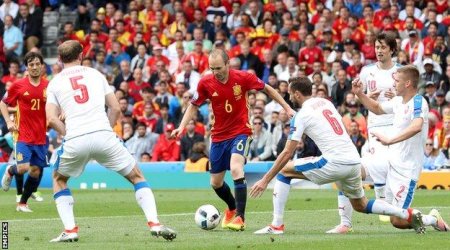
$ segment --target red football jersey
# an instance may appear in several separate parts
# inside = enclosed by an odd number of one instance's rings
[[[11,86],[6,96],[3,101],[10,106],[17,106],[16,122],[15,122],[18,128],[18,136],[17,141],[38,145],[42,145],[46,144],[46,115],[45,108],[47,96],[46,95],[46,89],[49,81],[41,79],[39,86],[35,86],[31,84],[28,77],[15,81]]]
[[[253,90],[262,90],[265,86],[264,82],[252,74],[242,71],[230,69],[228,81],[224,84],[220,82],[211,74],[205,76],[200,80],[192,101],[192,105],[201,106],[208,98],[211,102],[214,116],[214,120],[211,124],[213,125],[211,132],[212,142],[221,142],[235,137],[240,134],[251,135],[252,133],[251,125],[249,123],[249,112],[247,103],[248,91]]]

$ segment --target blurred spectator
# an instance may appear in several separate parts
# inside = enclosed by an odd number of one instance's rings
[[[140,41],[137,45],[137,54],[132,58],[131,63],[131,69],[132,71],[137,68],[140,68],[142,71],[144,68],[145,64],[148,60],[150,57],[147,53],[147,49],[145,43],[146,42]]]
[[[141,155],[139,162],[151,162],[151,155],[149,153],[145,152],[144,151]]]
[[[204,141],[204,137],[200,134],[196,132],[195,131],[195,127],[196,121],[194,120],[190,120],[187,125],[186,128],[186,132],[181,138],[181,160],[187,160],[191,155],[193,151],[193,146],[198,142],[202,142]]]
[[[173,98],[173,95],[168,92],[169,88],[169,84],[165,81],[161,81],[158,85],[156,89],[157,89],[157,93],[154,102],[158,104],[159,106],[163,104],[169,105],[171,98]]]
[[[337,82],[333,85],[331,93],[331,96],[333,104],[337,107],[341,105],[344,101],[345,94],[350,91],[352,87],[350,82],[347,78],[347,75],[345,70],[342,69],[337,72]]]
[[[298,59],[300,66],[304,69],[306,69],[306,74],[310,75],[313,71],[312,66],[314,62],[324,62],[323,54],[321,49],[317,46],[316,47],[315,39],[314,35],[310,34],[309,33],[306,37],[305,43],[306,47],[301,48],[299,52],[299,61]]]
[[[1,82],[6,85],[7,82],[11,82],[12,83],[21,78],[22,78],[20,74],[20,66],[18,61],[16,60],[10,60],[9,63],[9,69],[8,67],[9,74],[4,74],[1,79]]]
[[[438,111],[442,116],[442,109],[447,106],[448,103],[446,102],[445,98],[445,94],[443,90],[439,89],[436,93],[436,95],[435,102],[430,103],[431,108],[438,110]]]
[[[122,139],[126,146],[126,142],[133,137],[134,133],[134,129],[132,123],[133,122],[124,122],[123,125],[123,134]]]
[[[258,57],[251,52],[250,51],[250,44],[247,42],[245,42],[240,45],[241,49],[241,54],[237,57],[240,59],[241,63],[241,70],[247,71],[245,70],[251,69],[255,70],[257,76],[260,76],[262,72],[261,73],[262,67],[261,69],[262,64]]]
[[[87,11],[86,4],[81,2],[81,3],[78,4],[77,13],[76,11],[77,14],[74,27],[76,31],[88,31],[90,27],[91,19],[89,12]]]
[[[359,124],[355,120],[351,120],[350,125],[349,129],[348,127],[348,132],[351,139],[354,145],[355,145],[357,149],[359,154],[361,155],[361,150],[366,141],[365,137],[360,133],[360,128]]]
[[[423,167],[424,170],[435,170],[445,165],[446,161],[445,156],[442,151],[437,148],[433,148],[433,140],[429,138],[426,141],[424,154],[425,152],[425,159]]]
[[[281,109],[278,115],[278,120],[273,129],[271,133],[272,135],[272,152],[275,157],[277,156],[277,145],[282,136],[283,132],[285,126],[289,124],[289,118],[287,115],[285,110],[283,109]]]
[[[441,77],[441,76],[438,72],[434,70],[433,60],[430,58],[425,58],[423,62],[425,72],[421,74],[421,78],[422,84],[424,84],[429,81],[432,81],[436,86],[439,84],[439,80]]]
[[[100,50],[96,52],[95,56],[95,60],[93,64],[93,67],[102,73],[107,76],[112,76],[113,72],[113,70],[111,66],[106,64],[106,59],[105,61],[106,56],[106,52],[104,50]]]
[[[149,102],[153,103],[153,105],[154,109],[156,104],[155,104],[153,100],[154,100],[155,94],[154,90],[148,86],[142,88],[139,93],[142,100],[135,103],[134,104],[132,111],[132,116],[137,120],[141,119],[143,117],[145,104]]]
[[[436,84],[432,81],[427,81],[425,84],[425,92],[424,96],[428,98],[429,103],[433,105],[434,106],[436,102]]]
[[[14,58],[20,57],[22,55],[23,45],[23,35],[20,29],[13,25],[13,17],[10,15],[6,15],[4,19],[5,24],[5,28],[3,36],[4,46],[3,50],[4,50],[7,60],[8,61]]]
[[[201,172],[208,171],[210,167],[209,166],[209,160],[206,151],[207,148],[205,143],[203,142],[195,142],[192,148],[192,152],[189,157],[185,162],[185,172]]]
[[[296,150],[293,156],[293,160],[294,160],[302,158],[317,156],[321,156],[321,152],[320,151],[316,145],[310,138],[305,135],[304,136],[297,144]]]
[[[232,4],[232,11],[230,15],[228,16],[226,26],[227,24],[227,28],[231,31],[233,31],[241,26],[242,11],[241,8],[241,2],[237,1],[233,1]]]
[[[350,102],[346,104],[346,105],[348,109],[350,111],[343,116],[342,121],[347,131],[350,131],[352,121],[357,122],[360,131],[364,137],[367,137],[367,124],[366,119],[359,111],[359,106],[357,102],[355,101],[350,101]]]
[[[175,138],[171,138],[171,132],[175,129],[174,125],[169,123],[165,127],[165,132],[159,136],[157,143],[153,150],[152,159],[153,162],[158,161],[178,161],[180,157],[180,142]]]
[[[287,67],[285,71],[281,72],[277,79],[280,81],[284,81],[288,82],[290,78],[298,76],[300,69],[299,65],[297,63],[297,58],[294,57],[296,56],[290,55],[287,59]]]
[[[133,103],[134,103],[138,102],[143,100],[140,94],[140,91],[145,88],[151,88],[150,84],[147,84],[149,83],[143,81],[143,76],[142,71],[140,68],[136,68],[133,73],[133,76],[134,80],[129,82],[129,92],[128,90],[129,96],[133,99]]]
[[[268,161],[273,159],[272,152],[272,141],[271,134],[263,127],[264,121],[261,117],[256,117],[252,119],[253,129],[253,141],[250,146],[249,157],[248,157],[250,161]]]
[[[138,122],[145,124],[147,131],[155,132],[156,126],[157,121],[159,120],[160,116],[154,112],[154,107],[152,103],[153,102],[147,102],[144,104],[144,108],[142,116],[138,119]]]
[[[4,0],[2,5],[0,7],[0,18],[3,22],[7,23],[5,21],[7,15],[10,15],[12,18],[13,19],[17,16],[19,9],[19,5],[13,1],[11,0]]]
[[[408,34],[409,38],[403,40],[401,45],[401,49],[405,51],[408,54],[410,62],[415,65],[418,66],[421,64],[424,53],[424,46],[418,35],[417,30],[413,29]]]
[[[26,3],[22,3],[19,8],[19,15],[16,16],[14,20],[14,25],[20,29],[23,35],[23,39],[25,44],[26,51],[30,51],[34,47],[39,47],[42,43],[42,36],[41,29],[43,21],[43,17],[41,14],[39,17],[38,13],[31,15],[29,7]]]
[[[164,131],[164,127],[169,123],[174,123],[174,125],[176,121],[169,113],[169,106],[166,104],[161,104],[159,108],[159,113],[160,117],[157,122],[156,125],[155,132],[158,134],[162,134]]]
[[[127,53],[123,52],[121,45],[119,42],[115,41],[116,42],[112,42],[111,52],[107,54],[106,59],[106,64],[109,65],[118,67],[121,61],[125,60],[129,62],[131,61],[131,59],[129,55]]]
[[[183,71],[177,75],[176,76],[176,80],[177,84],[182,82],[185,86],[186,89],[193,95],[197,89],[198,82],[200,81],[200,75],[197,71],[193,69],[191,60],[187,60],[183,62]]]
[[[157,142],[159,135],[150,131],[147,131],[145,124],[139,122],[136,126],[136,131],[133,137],[128,140],[127,140],[125,144],[130,153],[134,156],[138,162],[142,153],[146,152],[151,154],[153,151]]]
[[[170,62],[171,60],[168,71],[169,69],[170,74],[179,74],[182,70],[183,62],[186,61],[187,55],[185,54],[183,42],[179,41],[178,41],[176,45],[176,58],[172,58],[171,57]]]
[[[130,65],[129,61],[125,60],[124,60],[120,62],[120,70],[119,74],[115,77],[113,84],[116,89],[119,89],[120,83],[124,81],[126,82],[130,82],[134,80],[132,70],[130,72]]]

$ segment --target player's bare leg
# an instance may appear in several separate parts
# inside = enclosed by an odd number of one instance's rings
[[[234,218],[236,214],[236,201],[232,193],[230,188],[226,182],[224,182],[224,177],[227,171],[223,171],[219,173],[211,173],[210,176],[210,182],[211,186],[219,197],[227,204],[227,209],[225,209],[224,214],[222,221],[222,228],[227,228],[227,226]]]
[[[307,179],[301,172],[297,172],[294,167],[294,162],[290,160],[286,165],[280,172],[277,176],[275,181],[273,193],[273,219],[270,225],[263,228],[253,233],[256,234],[284,234],[284,223],[283,219],[285,206],[287,201],[290,189],[290,183],[292,179]]]
[[[63,223],[64,227],[64,231],[57,237],[51,240],[50,242],[67,242],[78,241],[78,227],[76,226],[75,221],[73,210],[74,200],[70,190],[68,189],[67,185],[68,177],[62,175],[56,171],[53,171],[53,184],[54,198],[58,212],[60,218]]]
[[[135,193],[136,200],[139,205],[143,211],[146,217],[152,235],[158,237],[160,236],[167,240],[171,241],[176,238],[177,233],[173,230],[161,224],[158,219],[156,205],[153,193],[148,184],[141,171],[136,164],[129,173],[123,176],[128,180],[134,185]]]
[[[241,231],[245,230],[245,212],[247,197],[247,185],[244,174],[244,170],[243,170],[245,162],[245,158],[240,154],[233,153],[231,156],[230,165],[230,170],[234,183],[235,191],[236,209],[236,213],[235,217],[231,222],[227,224],[227,227],[232,230]]]

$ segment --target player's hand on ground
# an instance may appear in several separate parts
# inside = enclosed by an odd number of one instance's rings
[[[14,132],[17,131],[17,127],[15,123],[11,121],[8,121],[7,123],[7,127],[10,132]]]
[[[387,137],[377,132],[371,132],[371,135],[378,141],[382,144],[388,146],[388,145],[392,144],[390,138]]]
[[[252,186],[250,193],[250,196],[253,198],[257,198],[261,196],[264,192],[267,187],[268,183],[263,179],[262,179],[258,181]]]
[[[381,93],[381,90],[373,90],[375,91],[371,91],[370,94],[369,92],[367,96],[372,99],[376,101]]]
[[[352,92],[355,94],[362,94],[363,90],[363,85],[360,79],[359,78],[355,78],[352,82]]]
[[[386,91],[384,95],[386,98],[391,99],[395,97],[396,95],[396,93],[390,89]]]

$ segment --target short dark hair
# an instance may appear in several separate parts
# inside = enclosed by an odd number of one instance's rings
[[[381,43],[381,41],[383,41],[388,45],[391,50],[392,51],[393,51],[391,56],[393,56],[396,54],[397,50],[397,43],[395,37],[395,36],[390,33],[385,32],[381,32],[383,33],[378,34],[376,40],[377,41]]]
[[[40,53],[36,52],[28,52],[25,56],[23,60],[23,61],[25,64],[26,65],[35,59],[38,58],[41,64],[45,63],[44,62],[43,57]]]
[[[289,79],[290,88],[294,91],[298,91],[304,96],[311,96],[312,94],[312,83],[309,79],[308,77],[295,77]]]
[[[60,60],[64,63],[70,63],[78,59],[79,55],[83,52],[83,48],[79,42],[74,40],[68,40],[58,46],[58,53],[60,57]]]
[[[138,122],[135,127],[137,129],[140,127],[145,127],[146,128],[147,127],[145,123],[141,122]]]

